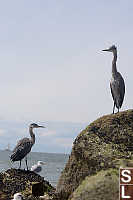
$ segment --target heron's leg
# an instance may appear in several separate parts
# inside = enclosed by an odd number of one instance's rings
[[[118,109],[118,114],[119,112],[119,107]]]
[[[21,159],[20,161],[19,170],[21,167]]]
[[[27,170],[28,170],[27,160],[27,156],[25,159]]]
[[[113,114],[114,114],[115,106],[115,100],[114,102],[113,110]]]

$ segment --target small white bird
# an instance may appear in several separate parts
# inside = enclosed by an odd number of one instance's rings
[[[31,171],[36,172],[34,173],[38,173],[41,172],[42,168],[41,165],[45,165],[46,163],[42,161],[37,161],[39,162],[31,167]]]
[[[23,200],[23,197],[21,193],[16,193],[15,195],[14,193],[14,198],[11,200]]]

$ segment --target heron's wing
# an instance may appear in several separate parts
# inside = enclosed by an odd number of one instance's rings
[[[119,72],[118,71],[116,79],[111,81],[110,86],[113,99],[115,102],[117,107],[121,107],[122,105],[125,93],[125,85],[124,80]]]
[[[111,93],[114,101],[113,87],[112,83],[110,81],[110,85]]]
[[[20,140],[19,140],[16,146],[13,151],[14,152],[19,149],[20,149],[20,150],[25,148],[31,144],[31,142],[29,138],[24,138]]]
[[[120,108],[122,105],[125,93],[125,85],[124,80],[121,75],[119,76],[121,76],[119,80],[120,96]]]
[[[31,144],[31,140],[30,142],[29,138],[23,138],[21,141],[20,139],[13,151],[12,155],[11,156],[11,160],[13,161],[17,161],[22,159],[30,152],[32,145]]]

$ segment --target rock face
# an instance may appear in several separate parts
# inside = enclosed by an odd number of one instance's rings
[[[0,199],[5,200],[12,199],[14,194],[20,192],[23,194],[26,199],[34,199],[34,197],[44,195],[44,193],[48,194],[53,192],[54,190],[54,189],[49,183],[49,182],[44,180],[44,178],[37,174],[33,172],[29,171],[22,170],[16,169],[10,169],[2,173],[0,173]],[[36,200],[37,198],[37,197],[35,198]]]
[[[119,187],[118,174],[118,170],[114,169],[111,169],[103,171],[96,173],[98,174],[90,177],[86,177],[85,179],[80,186],[76,189],[72,195],[71,200],[94,200],[96,199],[101,200],[105,199],[106,200],[118,200],[119,192]]]
[[[71,154],[64,170],[59,180],[56,191],[60,199],[67,200],[68,198],[73,200],[82,200],[82,198],[75,198],[76,193],[72,193],[77,189],[82,194],[80,184],[86,185],[82,182],[85,178],[86,183],[91,180],[91,175],[93,177],[102,171],[105,171],[104,177],[107,171],[107,174],[109,169],[118,169],[119,164],[116,161],[119,159],[131,159],[133,150],[133,110],[126,111],[101,117],[89,125],[86,129],[81,132],[75,140],[73,146]],[[116,195],[118,195],[118,191],[116,191]],[[94,200],[88,197],[87,199]],[[94,198],[96,200],[99,198]],[[104,180],[107,181],[107,179]]]

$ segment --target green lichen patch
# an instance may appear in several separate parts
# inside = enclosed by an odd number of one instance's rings
[[[85,179],[80,185],[74,192],[69,200],[108,200],[118,200],[119,196],[119,189],[118,170],[114,169],[109,169],[111,170],[102,171],[93,176],[87,177]]]

